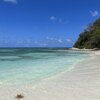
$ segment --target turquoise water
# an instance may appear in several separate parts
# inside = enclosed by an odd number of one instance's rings
[[[26,83],[37,82],[49,77],[53,76],[70,69],[73,68],[74,65],[90,56],[88,55],[90,54],[86,53],[77,51],[73,51],[65,49],[54,49],[32,48],[28,48],[24,49],[24,48],[22,49],[0,49],[0,85],[5,84],[22,84]]]

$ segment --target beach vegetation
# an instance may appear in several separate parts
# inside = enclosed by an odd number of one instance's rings
[[[85,31],[80,34],[78,39],[74,45],[75,48],[84,49],[94,49],[95,48],[100,49],[100,18],[98,19],[93,23],[88,25],[88,27],[84,30]]]

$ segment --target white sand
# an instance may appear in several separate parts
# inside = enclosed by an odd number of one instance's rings
[[[95,52],[96,55],[100,55],[100,50],[98,51]]]
[[[82,51],[92,51],[96,50],[96,48],[94,49],[87,49],[83,48],[85,49],[74,48],[75,47],[71,48],[71,50]]]
[[[91,59],[80,63],[73,69],[53,78],[48,79],[36,85],[28,84],[30,85],[16,86],[6,86],[0,87],[0,100],[17,100],[14,98],[17,94],[21,94],[20,93],[24,95],[24,99],[21,100],[100,100],[100,56],[98,56],[94,55]]]

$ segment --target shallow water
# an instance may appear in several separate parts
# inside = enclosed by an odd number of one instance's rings
[[[42,80],[51,76],[56,75],[60,73],[70,69],[73,68],[74,65],[83,60],[89,57],[89,54],[85,52],[79,51],[73,51],[65,49],[56,49],[32,48],[25,48],[21,49],[13,48],[15,49],[11,48],[13,49],[0,49],[0,85],[9,84],[21,84],[35,82],[33,83],[38,82]]]

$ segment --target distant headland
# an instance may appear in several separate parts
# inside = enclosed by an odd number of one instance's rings
[[[100,18],[98,18],[95,22],[89,25],[84,31],[85,32],[82,32],[79,36],[78,40],[76,42],[73,47],[75,48],[84,49],[100,49]]]

